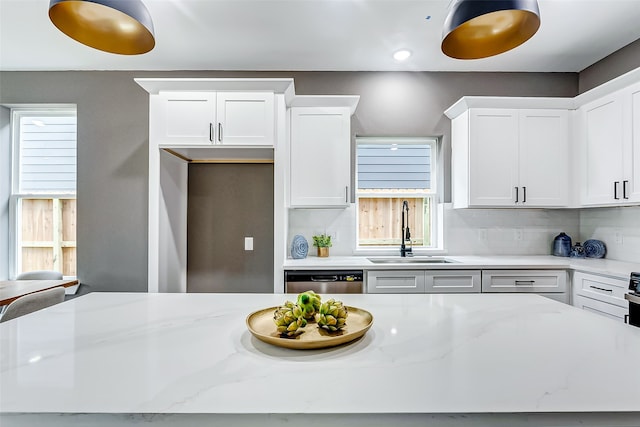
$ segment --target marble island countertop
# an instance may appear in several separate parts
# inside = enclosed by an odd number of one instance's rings
[[[374,325],[361,340],[331,349],[304,351],[275,347],[255,339],[246,328],[245,319],[250,312],[283,303],[284,294],[172,294],[92,293],[0,325],[0,423],[5,427],[32,425],[65,426],[108,426],[152,423],[162,426],[226,425],[231,426],[321,425],[382,426],[597,425],[631,426],[640,424],[639,386],[640,371],[633,366],[640,357],[640,330],[537,295],[525,294],[338,295],[348,305],[363,308],[374,314]]]
[[[375,255],[371,256],[332,256],[325,258],[310,256],[304,259],[286,259],[283,268],[292,270],[331,269],[364,269],[369,270],[402,269],[438,269],[445,270],[468,269],[567,269],[611,276],[623,279],[628,279],[631,271],[640,271],[640,263],[631,263],[603,258],[599,259],[591,258],[582,259],[542,255],[534,256],[455,256],[443,255],[433,256],[437,258],[444,258],[453,262],[440,264],[402,263],[391,263],[377,264],[369,260],[369,258],[396,258],[400,261],[399,255],[391,256]],[[426,258],[423,256],[417,256],[414,258]]]

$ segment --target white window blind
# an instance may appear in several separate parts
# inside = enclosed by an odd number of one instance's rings
[[[426,190],[431,188],[431,146],[427,144],[357,144],[357,167],[358,175],[357,180],[359,189],[419,189]]]
[[[20,138],[18,168],[18,191],[23,194],[46,193],[75,193],[76,189],[77,147],[76,129],[77,121],[75,114],[63,115],[37,115],[25,114],[20,116],[19,125]]]

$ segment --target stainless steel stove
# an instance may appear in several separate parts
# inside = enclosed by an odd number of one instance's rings
[[[628,324],[635,326],[640,327],[640,272],[632,272],[630,276],[629,291],[624,297],[629,301],[629,307]]]

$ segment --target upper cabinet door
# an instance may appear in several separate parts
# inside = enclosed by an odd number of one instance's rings
[[[582,129],[584,134],[582,142],[583,154],[582,205],[602,205],[619,203],[623,197],[623,177],[624,131],[623,100],[620,93],[615,93],[581,107]]]
[[[302,107],[291,109],[290,189],[290,207],[346,207],[348,203],[349,189],[351,173],[350,146],[350,110],[344,107]]]
[[[150,143],[155,144],[180,145],[212,145],[214,137],[214,127],[216,112],[216,92],[161,92],[160,94],[151,96],[150,101]]]
[[[570,139],[569,124],[569,114],[567,110],[541,109],[519,110],[520,117],[519,160],[520,169],[519,182],[519,201],[523,207],[556,207],[568,205],[569,173],[570,169],[569,158],[569,143]]]
[[[515,206],[517,197],[518,175],[518,110],[504,109],[471,109],[469,123],[469,206]]]
[[[217,110],[216,143],[228,145],[273,145],[275,140],[274,131],[275,116],[274,109],[274,94],[270,92],[217,92]]]
[[[628,149],[625,152],[625,176],[623,182],[623,197],[627,201],[636,203],[640,202],[640,83],[631,87],[628,92],[629,112],[627,119],[631,125],[626,128],[630,130],[630,135],[626,138],[631,142],[627,145]]]

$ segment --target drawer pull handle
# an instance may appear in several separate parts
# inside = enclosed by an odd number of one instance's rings
[[[607,289],[591,285],[590,284],[590,288],[596,289],[597,290],[604,291],[612,293],[614,291],[611,289]]]
[[[525,281],[517,280],[515,282],[516,285],[532,285],[536,282],[533,280]]]

